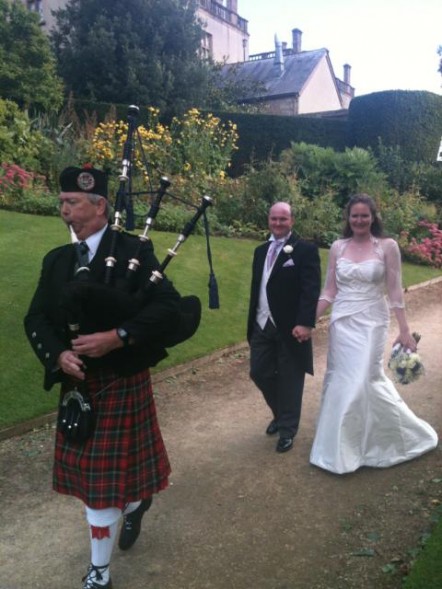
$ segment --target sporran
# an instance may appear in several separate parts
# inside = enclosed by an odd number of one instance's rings
[[[73,442],[82,443],[92,436],[95,425],[95,417],[90,398],[86,393],[82,393],[75,389],[64,394],[59,407],[57,422],[58,429],[68,441]]]

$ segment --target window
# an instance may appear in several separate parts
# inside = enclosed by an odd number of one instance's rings
[[[43,16],[43,8],[42,4],[43,4],[42,0],[27,0],[27,6],[30,11],[36,12],[40,14],[40,16]]]
[[[212,35],[204,31],[203,36],[201,43],[201,47],[200,51],[201,53],[201,57],[204,59],[209,59],[213,54],[213,44]]]

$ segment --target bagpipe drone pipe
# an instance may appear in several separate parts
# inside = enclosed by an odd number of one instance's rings
[[[71,237],[76,251],[78,268],[72,281],[65,286],[61,304],[68,316],[69,328],[72,336],[109,330],[134,317],[147,305],[155,295],[155,290],[164,278],[164,272],[169,263],[176,257],[177,251],[194,230],[200,218],[203,217],[207,246],[207,253],[210,270],[209,277],[209,309],[219,309],[219,301],[217,284],[213,269],[206,212],[212,201],[210,197],[204,195],[199,206],[191,205],[196,210],[193,216],[184,226],[173,247],[169,249],[165,258],[151,273],[149,278],[140,282],[138,275],[141,271],[144,244],[150,240],[149,234],[165,196],[176,198],[167,191],[171,184],[166,176],[160,177],[159,188],[152,194],[152,200],[143,231],[135,242],[134,252],[128,262],[125,279],[115,277],[117,244],[121,234],[124,212],[126,219],[126,229],[133,230],[132,196],[131,189],[131,175],[134,150],[134,139],[137,129],[138,106],[130,106],[128,110],[128,129],[123,151],[122,167],[114,209],[114,220],[110,227],[112,231],[109,252],[105,259],[105,271],[104,282],[99,282],[93,275],[88,266],[81,262],[80,244],[71,227]],[[198,329],[201,318],[201,301],[196,295],[180,296],[180,306],[179,319],[171,331],[163,334],[156,344],[161,347],[168,348],[176,345],[190,338]],[[178,199],[188,205],[184,200]]]

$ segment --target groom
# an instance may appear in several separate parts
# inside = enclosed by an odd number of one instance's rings
[[[290,450],[299,426],[305,373],[313,374],[313,358],[311,340],[311,332],[315,325],[316,306],[320,291],[320,261],[318,249],[314,244],[302,241],[291,234],[294,221],[290,204],[278,201],[269,209],[268,224],[271,236],[269,241],[257,247],[254,253],[247,336],[250,346],[250,377],[261,391],[272,413],[272,418],[266,430],[267,435],[279,434],[276,451],[281,453]]]

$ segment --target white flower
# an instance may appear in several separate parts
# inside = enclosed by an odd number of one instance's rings
[[[391,356],[388,363],[388,367],[392,370],[394,380],[401,384],[408,384],[418,379],[424,372],[424,368],[419,354],[403,348],[400,344],[396,344],[392,350]],[[412,334],[416,341],[419,341],[420,337],[418,334]]]
[[[290,245],[285,245],[283,248],[284,253],[289,254],[291,254],[293,251],[293,247]]]

